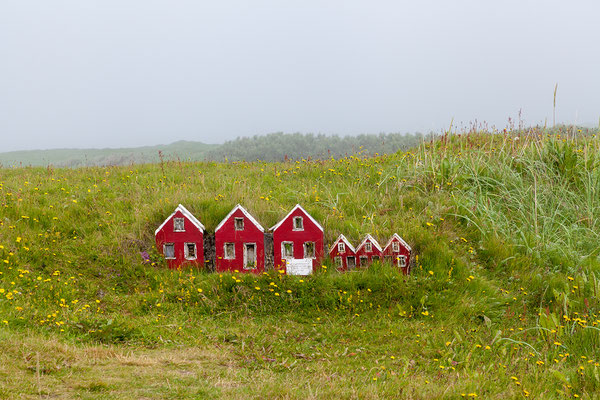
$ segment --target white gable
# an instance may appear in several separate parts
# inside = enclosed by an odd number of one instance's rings
[[[157,228],[155,232],[155,237],[158,233],[173,216],[179,211],[194,225],[202,232],[204,232],[205,228],[203,224],[190,212],[182,205],[180,203],[172,214]]]
[[[405,241],[396,233],[394,233],[387,243],[383,250],[386,250],[390,246],[394,239],[396,239],[411,252],[412,250],[411,248],[406,241]]]
[[[274,231],[281,226],[281,225],[286,219],[290,217],[290,216],[296,209],[300,209],[321,231],[323,231],[323,227],[305,210],[298,204],[297,204],[287,215],[269,230]]]
[[[359,245],[357,248],[357,251],[361,249],[366,243],[368,241],[370,241],[374,247],[375,246],[381,253],[383,251],[381,247],[377,241],[369,234],[367,234],[363,240]]]
[[[346,237],[342,234],[339,235],[339,236],[330,248],[329,253],[333,252],[336,247],[340,242],[344,242],[346,246],[352,250],[352,252],[356,252],[355,248],[353,247]]]
[[[261,231],[264,232],[264,229],[252,215],[248,213],[248,211],[239,204],[238,203],[231,211],[219,224],[215,229],[215,233],[219,230],[234,213],[239,209],[244,215],[247,218]]]

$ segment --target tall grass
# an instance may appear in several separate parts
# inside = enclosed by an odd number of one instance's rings
[[[366,370],[369,378],[358,386],[370,390],[384,378],[392,382],[382,393],[411,389],[412,397],[445,396],[444,387],[451,387],[451,398],[472,393],[501,398],[535,394],[542,396],[593,396],[600,383],[597,375],[598,331],[600,176],[598,157],[600,146],[597,136],[549,135],[542,131],[450,134],[406,152],[372,158],[355,156],[325,161],[194,163],[173,161],[127,167],[69,169],[31,168],[0,170],[0,323],[7,332],[57,338],[68,343],[96,343],[127,348],[229,344],[239,359],[296,359],[296,368],[305,367],[320,354],[343,354],[341,346],[363,349],[362,363],[327,358],[346,380],[367,364],[381,363],[397,375]],[[404,276],[390,266],[378,265],[354,273],[338,274],[327,260],[317,274],[308,278],[288,277],[272,272],[259,276],[193,270],[169,271],[153,247],[153,231],[179,203],[186,205],[211,231],[236,203],[241,203],[266,227],[273,225],[299,202],[324,226],[329,243],[342,233],[356,243],[367,232],[384,241],[396,231],[410,243],[417,257],[411,276]],[[268,395],[284,389],[283,380],[300,384],[284,361],[275,367],[264,367],[277,376]],[[405,353],[402,366],[388,356]],[[481,374],[490,374],[497,383],[481,382]],[[345,392],[335,384],[329,397]],[[149,251],[152,261],[146,264],[140,254]],[[398,377],[411,375],[418,386]]]

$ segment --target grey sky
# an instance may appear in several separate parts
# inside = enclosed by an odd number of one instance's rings
[[[121,147],[166,143],[182,139],[218,143],[232,138],[278,131],[347,134],[439,130],[449,125],[452,119],[458,127],[475,120],[504,127],[509,117],[517,118],[520,108],[526,124],[552,122],[552,99],[554,84],[558,82],[557,121],[597,124],[600,116],[600,1],[351,1],[301,1],[95,0],[50,1],[0,0],[0,151],[65,147]]]

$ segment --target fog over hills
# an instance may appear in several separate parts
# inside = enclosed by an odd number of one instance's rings
[[[200,161],[204,160],[225,161],[253,161],[257,160],[276,161],[287,159],[310,158],[322,159],[359,154],[365,155],[394,153],[400,149],[406,149],[416,146],[424,137],[420,134],[388,134],[347,136],[343,137],[322,135],[273,133],[268,135],[245,138],[239,138],[220,144],[209,144],[192,141],[179,141],[166,145],[125,148],[84,149],[59,149],[19,151],[0,153],[0,164],[4,167],[35,166],[79,167],[92,166],[123,165],[158,162],[167,160]]]

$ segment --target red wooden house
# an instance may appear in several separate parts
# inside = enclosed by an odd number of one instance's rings
[[[355,248],[351,245],[347,238],[341,233],[329,250],[329,257],[334,263],[338,270],[343,271],[351,270],[355,269],[357,264],[356,259],[356,252]]]
[[[390,263],[401,268],[404,274],[408,274],[410,271],[410,267],[411,247],[395,232],[384,248],[383,253],[385,261]]]
[[[220,272],[225,271],[231,271],[263,273],[265,266],[264,229],[258,222],[248,211],[238,204],[232,210],[220,223],[215,230],[215,238],[216,270]]]
[[[324,255],[324,234],[323,227],[298,204],[281,220],[281,221],[271,228],[273,233],[274,265],[275,269],[284,269],[286,264],[286,260],[297,259],[312,259],[312,264],[313,268],[319,265]]]
[[[164,256],[170,269],[186,265],[203,266],[204,262],[203,240],[204,232],[204,227],[181,203],[175,210],[158,228],[155,232],[155,238],[157,250]]]
[[[361,267],[365,267],[369,265],[374,261],[380,261],[382,254],[382,249],[378,242],[368,233],[363,240],[356,249],[356,257],[358,258],[359,266]]]

